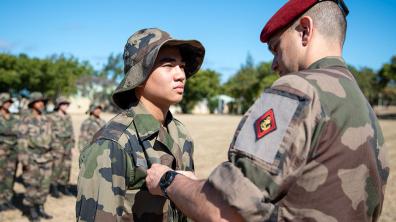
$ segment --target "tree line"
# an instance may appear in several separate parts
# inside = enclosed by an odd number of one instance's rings
[[[100,100],[107,104],[110,110],[115,110],[110,102],[111,94],[123,76],[123,64],[121,54],[111,54],[102,69],[96,71],[89,62],[79,60],[74,57],[67,57],[63,55],[55,55],[42,59],[29,57],[25,54],[15,55],[0,52],[0,92],[11,92],[15,97],[27,92],[40,91],[46,94],[49,98],[54,100],[58,95],[73,95],[78,94],[94,100]],[[201,70],[187,81],[184,98],[179,105],[183,113],[190,113],[196,104],[205,99],[211,112],[217,107],[217,96],[223,94],[235,98],[228,106],[231,113],[240,114],[246,112],[256,98],[278,78],[278,74],[271,70],[271,62],[262,62],[255,65],[251,56],[249,54],[244,64],[226,82],[221,83],[221,74],[211,69],[205,69]],[[392,105],[396,103],[396,56],[394,56],[377,71],[367,67],[357,68],[349,64],[349,68],[355,77],[362,91],[372,105]]]

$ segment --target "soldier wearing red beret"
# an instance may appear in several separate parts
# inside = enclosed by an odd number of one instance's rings
[[[160,165],[154,165],[148,171],[146,182],[149,189],[153,194],[165,195],[172,201],[187,215],[197,221],[332,221],[377,221],[381,213],[386,183],[389,174],[382,132],[375,114],[364,96],[342,57],[342,51],[346,33],[348,9],[342,0],[290,0],[270,19],[263,29],[260,38],[274,55],[272,68],[282,76],[259,97],[241,120],[229,149],[229,160],[218,166],[207,179],[202,181],[190,179]]]

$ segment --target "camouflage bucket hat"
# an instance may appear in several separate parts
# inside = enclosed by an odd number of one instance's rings
[[[102,111],[103,107],[100,103],[96,102],[94,102],[90,104],[89,108],[86,112],[86,114],[90,114],[92,112],[97,108],[100,108]]]
[[[46,99],[42,93],[38,92],[32,92],[30,96],[30,100],[28,106],[30,108],[32,108],[33,104],[38,101],[42,101],[46,104],[48,100],[49,99]]]
[[[151,72],[155,61],[159,51],[163,46],[174,46],[179,48],[182,57],[186,64],[185,70],[186,78],[188,78],[198,71],[203,61],[205,53],[205,49],[199,41],[195,40],[180,40],[174,39],[166,32],[156,28],[139,30],[130,37],[125,45],[123,57],[124,63],[124,78],[118,86],[112,96],[114,103],[122,109],[126,109],[130,107],[130,105],[136,102],[136,98],[134,93],[134,89],[146,80]]]
[[[4,103],[9,102],[13,103],[13,101],[9,93],[0,93],[0,107],[2,107]]]
[[[62,96],[61,96],[57,98],[55,102],[55,105],[54,110],[56,110],[60,108],[58,107],[62,104],[70,104],[70,102],[66,97]]]

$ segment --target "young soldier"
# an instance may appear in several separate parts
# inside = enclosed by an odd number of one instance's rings
[[[17,127],[18,119],[16,115],[10,113],[9,109],[13,101],[8,93],[0,93],[0,211],[11,209],[15,208],[11,201],[13,194],[13,188],[16,170],[17,162],[17,149],[16,145],[17,141]]]
[[[53,217],[44,211],[44,206],[49,190],[51,179],[53,159],[51,150],[52,134],[52,123],[48,116],[44,114],[45,106],[47,99],[39,92],[32,92],[28,106],[31,110],[31,113],[23,118],[19,127],[18,145],[23,155],[27,157],[27,160],[23,164],[25,168],[23,174],[23,178],[26,188],[25,197],[23,202],[29,209],[29,217],[30,221],[40,221],[39,217],[42,217],[46,219],[50,219]]]
[[[51,195],[57,198],[61,197],[60,196],[58,188],[67,196],[73,195],[69,190],[69,184],[72,156],[72,150],[75,144],[74,133],[71,116],[66,112],[71,102],[62,96],[56,99],[56,103],[54,108],[54,112],[49,115],[53,123],[53,127],[52,131],[54,140],[52,150],[54,159],[53,162],[53,167],[51,187]]]
[[[147,186],[153,194],[166,195],[185,213],[197,221],[288,221],[346,221],[350,222],[377,221],[380,216],[389,169],[386,159],[383,136],[376,116],[341,56],[346,30],[346,17],[348,10],[342,0],[327,1],[315,0],[289,0],[266,24],[261,34],[261,41],[267,43],[274,56],[272,68],[282,76],[259,97],[243,118],[236,132],[229,151],[229,161],[222,164],[215,169],[206,181],[194,181],[160,165],[154,165],[147,172]]]
[[[133,34],[127,41],[124,51],[124,68],[125,76],[113,95],[114,102],[125,111],[115,117],[103,128],[96,134],[92,144],[82,152],[80,157],[82,163],[78,183],[78,194],[76,207],[77,221],[118,221],[122,220],[133,221],[187,221],[186,217],[166,198],[152,195],[148,192],[145,183],[146,169],[154,163],[161,163],[175,170],[193,171],[193,143],[186,129],[181,122],[175,119],[169,111],[169,107],[181,101],[183,95],[186,79],[198,71],[204,57],[204,48],[201,43],[195,40],[185,41],[171,38],[168,33],[158,29],[143,29]]]
[[[84,147],[85,147],[89,145],[95,133],[99,131],[105,124],[106,122],[102,119],[100,117],[101,112],[103,107],[98,103],[95,102],[90,105],[89,110],[85,113],[89,114],[89,117],[83,121],[80,128],[79,142],[79,148],[81,152]]]

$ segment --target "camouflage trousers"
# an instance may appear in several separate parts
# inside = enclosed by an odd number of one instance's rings
[[[63,149],[61,150],[57,150],[53,151],[53,167],[51,183],[55,185],[57,184],[62,185],[68,185],[70,177],[72,159],[72,155],[71,151],[73,144],[74,143],[68,142],[67,142],[62,144],[63,145]]]
[[[17,155],[15,149],[9,145],[4,144],[0,144],[0,204],[4,203],[5,202],[10,201],[13,195],[13,188],[15,180],[16,169],[17,163]]]
[[[51,181],[52,167],[53,163],[52,160],[44,162],[37,162],[32,155],[29,155],[28,165],[24,167],[26,167],[23,173],[23,178],[26,188],[25,197],[23,201],[24,205],[32,207],[36,204],[40,204],[40,205],[44,204],[49,193],[49,189]]]

